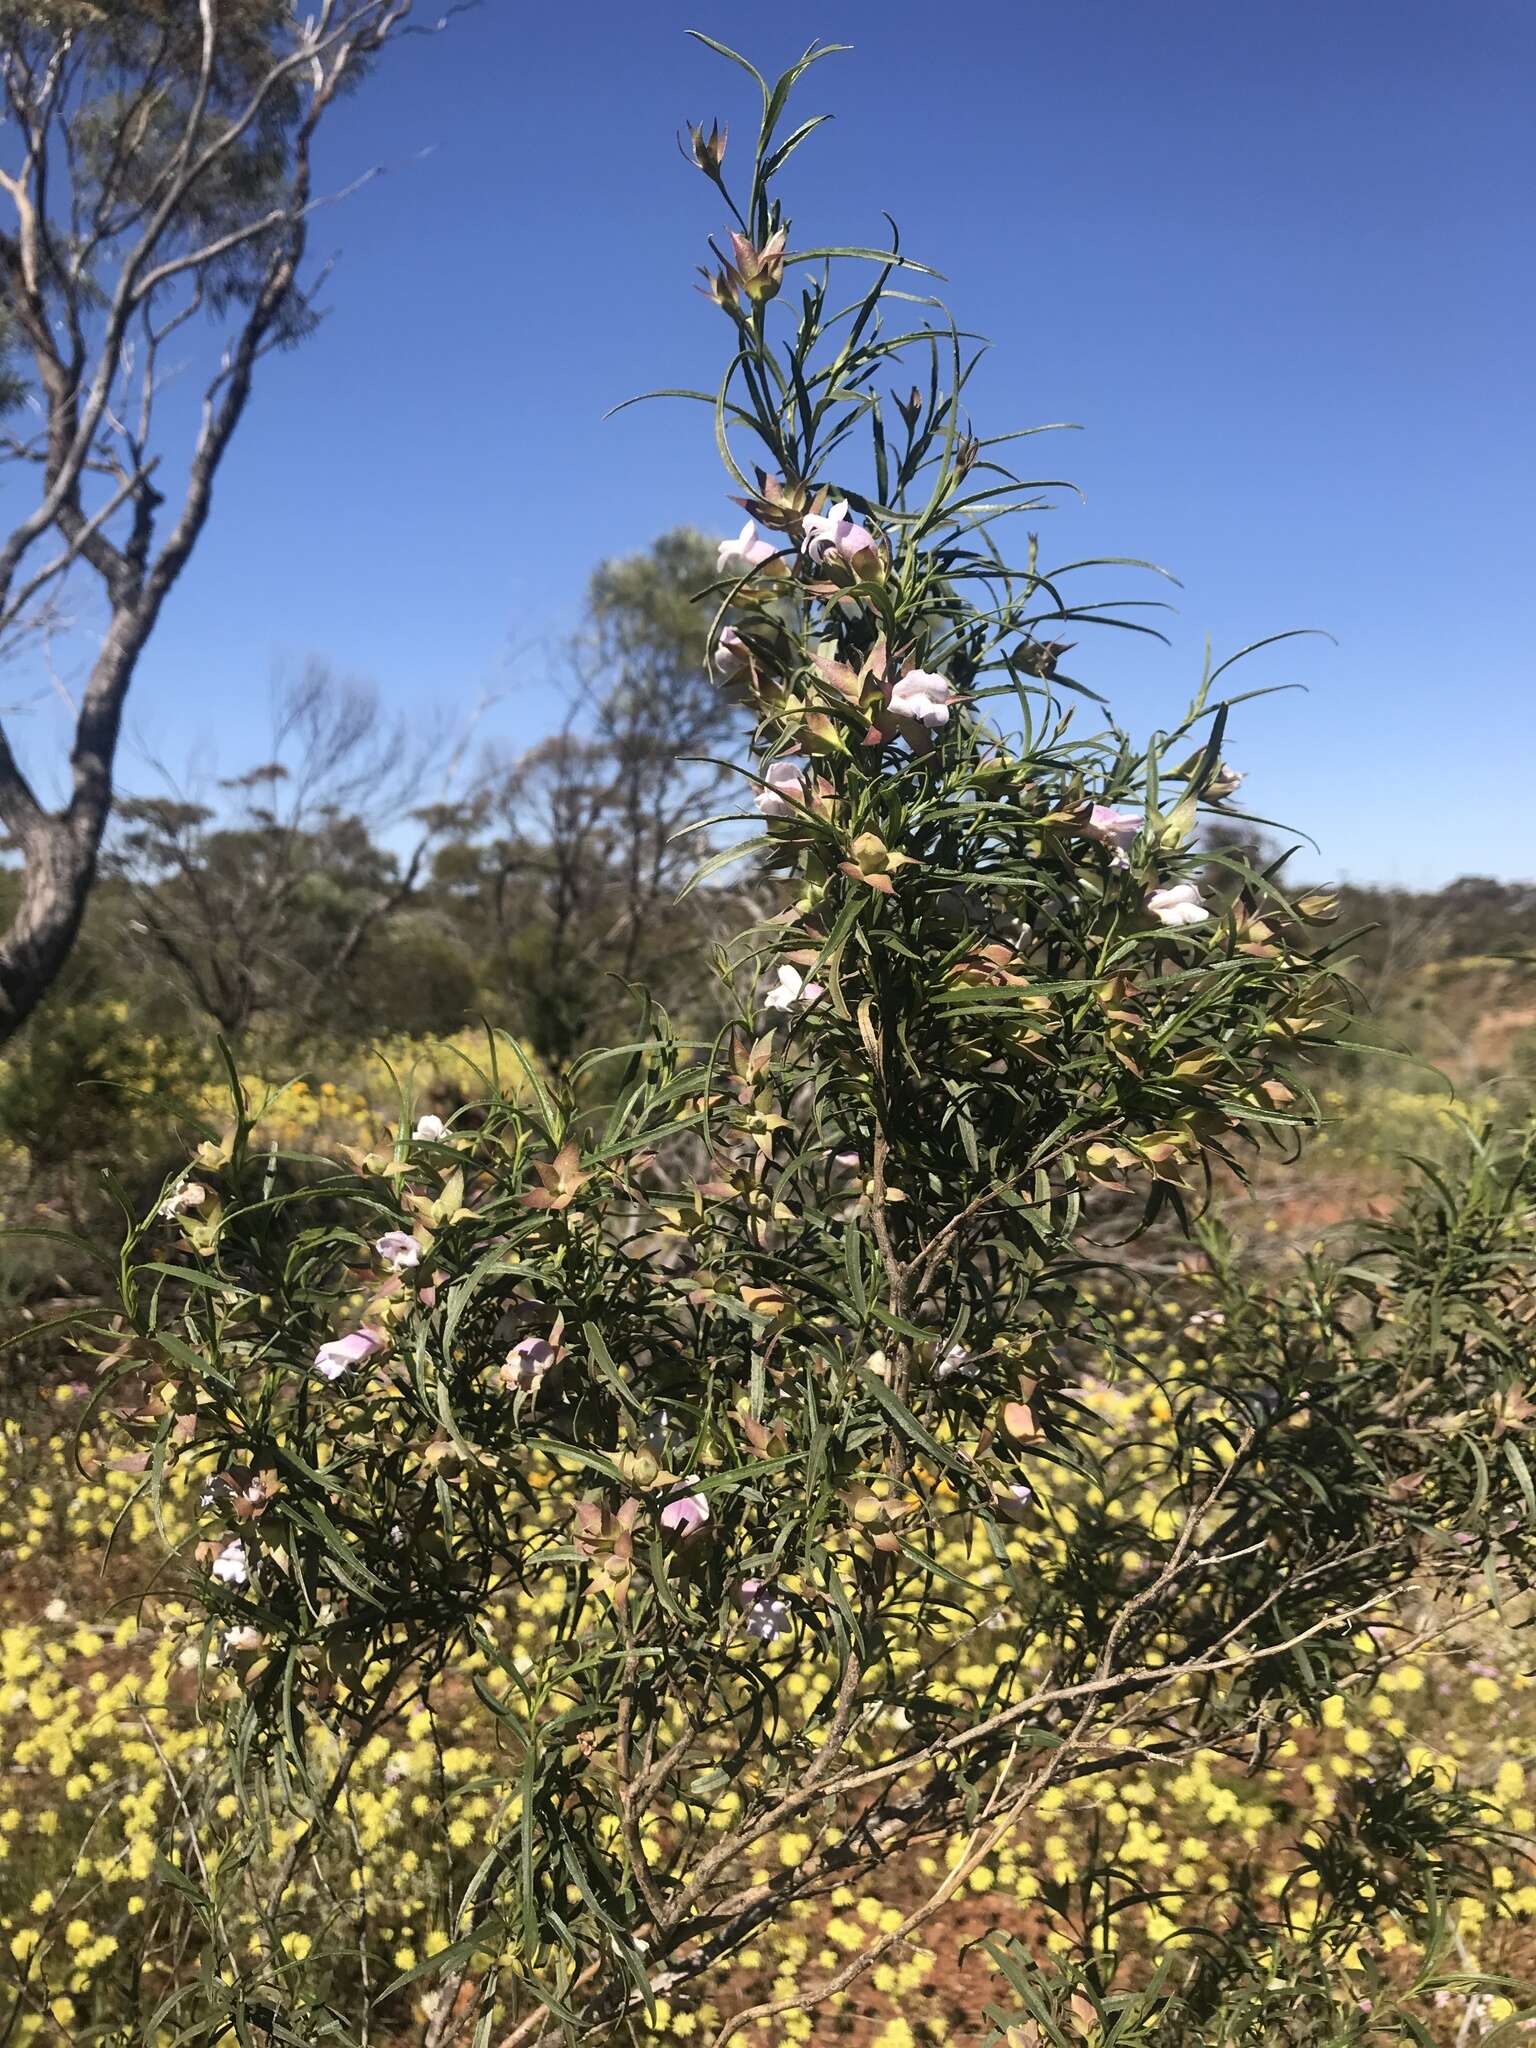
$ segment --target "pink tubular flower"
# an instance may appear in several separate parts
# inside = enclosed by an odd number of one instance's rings
[[[686,1540],[698,1535],[711,1520],[708,1500],[700,1492],[675,1497],[662,1508],[659,1519],[663,1529]]]
[[[913,668],[897,679],[889,700],[889,709],[896,715],[913,719],[929,731],[940,729],[948,723],[954,694],[947,677]]]
[[[822,985],[804,979],[795,967],[787,963],[778,968],[775,986],[762,998],[764,1008],[789,1016],[798,1015],[822,997],[825,991]]]
[[[737,536],[719,542],[717,552],[717,575],[741,578],[775,557],[776,550],[771,543],[757,536],[754,522],[749,518]]]
[[[734,676],[750,666],[751,655],[747,644],[735,627],[727,626],[719,635],[714,648],[714,665],[721,675],[727,677]]]
[[[543,1337],[529,1336],[519,1341],[509,1352],[498,1374],[501,1384],[510,1391],[536,1392],[547,1373],[557,1362],[561,1354],[558,1348]]]
[[[1095,803],[1091,807],[1088,819],[1082,829],[1087,836],[1110,848],[1116,866],[1123,867],[1129,865],[1129,850],[1142,828],[1143,820],[1135,814],[1121,811],[1113,807]]]
[[[398,1274],[419,1264],[422,1248],[420,1242],[414,1235],[401,1231],[392,1231],[384,1234],[372,1245],[376,1255]]]
[[[313,1368],[326,1380],[334,1382],[355,1366],[360,1364],[384,1346],[384,1339],[374,1331],[362,1329],[323,1345],[316,1351]]]
[[[829,505],[824,513],[806,514],[802,526],[804,552],[813,563],[824,563],[834,557],[850,563],[863,553],[876,551],[877,545],[873,535],[852,518],[847,498]]]
[[[1146,898],[1146,909],[1164,927],[1175,929],[1199,925],[1209,920],[1210,912],[1202,902],[1195,884],[1184,882],[1169,887],[1150,890]]]
[[[249,1575],[247,1555],[244,1543],[237,1539],[227,1543],[214,1559],[211,1568],[212,1576],[223,1583],[234,1586],[247,1584]]]
[[[429,1114],[419,1118],[412,1133],[414,1139],[423,1142],[437,1142],[443,1140],[446,1134],[446,1126],[442,1118]]]
[[[764,773],[764,786],[757,791],[755,798],[756,807],[765,818],[785,818],[793,816],[804,799],[804,763],[791,759],[780,759],[769,764]]]

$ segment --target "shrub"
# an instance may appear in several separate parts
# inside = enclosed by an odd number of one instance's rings
[[[143,1381],[151,1479],[193,1471],[208,1503],[197,1548],[208,1650],[238,1672],[230,1740],[242,1769],[303,1772],[318,1724],[357,1744],[458,1656],[502,1750],[480,1863],[457,1899],[451,1944],[430,1961],[450,2034],[501,2008],[509,2046],[654,2014],[776,1914],[911,1843],[949,1840],[949,1867],[872,1946],[720,2030],[832,1996],[927,1922],[1053,1793],[1171,1755],[1257,1756],[1385,1653],[1363,1627],[1423,1587],[1453,1595],[1474,1568],[1523,1569],[1532,1484],[1517,1447],[1526,1362],[1505,1331],[1532,1171],[1493,1164],[1407,1219],[1391,1282],[1319,1269],[1286,1308],[1216,1287],[1165,1385],[1122,1399],[1141,1371],[1117,1340],[1114,1232],[1191,1225],[1208,1177],[1309,1124],[1295,1056],[1326,1039],[1337,989],[1311,928],[1325,908],[1240,865],[1220,908],[1201,899],[1198,823],[1230,793],[1219,668],[1149,747],[1077,731],[1060,623],[1102,624],[1027,547],[1006,548],[1007,514],[1039,502],[964,412],[973,355],[901,251],[792,248],[774,181],[816,123],[779,135],[805,60],[770,88],[746,192],[728,189],[720,133],[692,132],[691,154],[738,224],[706,287],[729,325],[730,367],[710,406],[751,526],[722,549],[709,635],[715,669],[757,720],[749,789],[763,832],[727,853],[779,878],[784,909],[720,958],[738,1013],[718,1042],[682,1043],[663,1019],[555,1081],[529,1068],[445,1125],[406,1116],[372,1152],[294,1186],[274,1177],[245,1112],[128,1237],[118,1371]],[[1440,1806],[1405,1799],[1400,1827],[1448,1825]],[[848,264],[874,267],[846,303],[833,290]],[[287,2024],[316,2018],[289,1983]],[[236,1976],[231,2001],[273,1996]]]

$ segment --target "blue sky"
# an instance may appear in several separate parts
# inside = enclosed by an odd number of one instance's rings
[[[601,417],[631,391],[717,380],[726,323],[690,286],[720,207],[672,141],[683,120],[721,114],[744,140],[750,82],[681,34],[700,25],[776,70],[815,36],[856,46],[812,73],[802,104],[837,117],[803,152],[790,198],[800,239],[874,239],[892,212],[909,251],[941,267],[956,315],[995,343],[973,397],[982,431],[1066,418],[1087,431],[1029,445],[1087,493],[1041,522],[1045,558],[1144,555],[1181,577],[1173,650],[1105,633],[1077,659],[1135,731],[1177,713],[1210,635],[1220,653],[1290,625],[1333,632],[1257,658],[1248,681],[1309,683],[1239,713],[1229,750],[1257,807],[1313,835],[1330,874],[1413,883],[1536,872],[1524,787],[1536,757],[1532,236],[1536,14],[1527,0],[1106,0],[780,5],[592,1],[578,9],[490,0],[437,40],[414,39],[344,111],[328,142],[337,181],[376,160],[390,171],[322,220],[317,245],[339,252],[327,325],[303,350],[271,360],[221,484],[213,524],[144,661],[132,704],[125,781],[141,779],[137,748],[182,760],[210,745],[226,770],[259,755],[273,670],[317,652],[440,730],[489,690],[500,695],[485,730],[531,740],[559,714],[558,655],[592,564],[678,522],[735,527],[703,409],[664,404]]]

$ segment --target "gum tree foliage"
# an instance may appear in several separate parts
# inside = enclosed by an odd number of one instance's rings
[[[0,647],[14,651],[67,627],[92,633],[95,650],[75,712],[60,808],[50,809],[0,729],[0,822],[23,866],[20,893],[0,940],[0,1038],[17,1030],[52,985],[76,938],[110,808],[119,722],[137,663],[210,515],[215,479],[246,410],[261,357],[302,338],[316,321],[316,282],[304,269],[316,193],[311,155],[322,120],[406,24],[412,0],[321,0],[300,11],[283,0],[161,0],[130,6],[89,0],[7,0],[0,8],[0,183],[9,218],[0,228],[0,365],[9,422],[0,449],[14,511],[0,539]],[[215,347],[189,430],[163,388],[174,373],[207,360],[210,333]]]
[[[127,1240],[115,1370],[139,1383],[152,1486],[175,1464],[207,1484],[196,1557],[210,1661],[234,1669],[229,1742],[255,1786],[278,1778],[325,1813],[346,1774],[302,1790],[313,1722],[356,1749],[404,1698],[464,1658],[497,1746],[498,1811],[434,1972],[437,2040],[596,2038],[664,1993],[675,2003],[768,1918],[914,1842],[960,1840],[964,1853],[889,1935],[768,2010],[830,1996],[926,1921],[1051,1787],[1205,1749],[1261,1760],[1282,1729],[1378,1654],[1362,1623],[1416,1590],[1524,1568],[1532,1487],[1514,1429],[1530,1360],[1505,1327],[1532,1180],[1487,1168],[1471,1205],[1447,1191],[1348,1274],[1319,1267],[1283,1305],[1193,1272],[1188,1346],[1155,1426],[1112,1421],[1112,1395],[1153,1368],[1125,1354],[1100,1211],[1182,1228],[1211,1175],[1293,1141],[1312,1116],[1296,1067],[1328,1035],[1337,986],[1313,926],[1322,908],[1255,872],[1200,918],[1201,814],[1222,807],[1223,671],[1206,675],[1186,716],[1138,751],[1066,676],[1061,635],[1093,624],[1013,514],[1040,501],[964,405],[975,351],[897,250],[821,250],[780,213],[775,178],[817,122],[791,126],[786,102],[812,56],[763,92],[761,133],[734,185],[715,130],[689,149],[734,232],[706,287],[719,306],[728,364],[708,405],[733,488],[773,544],[706,594],[715,664],[755,720],[738,858],[780,878],[782,911],[720,958],[737,1013],[712,1043],[682,1043],[659,1015],[629,1044],[503,1090],[511,1040],[488,1045],[485,1100],[441,1131],[402,1115],[372,1154],[279,1174],[241,1112]],[[260,1965],[235,1957],[223,1990],[246,2022],[274,1996]],[[408,1992],[377,1965],[368,2012]],[[785,1829],[813,1838],[788,1864],[770,1854]],[[319,2023],[288,1979],[287,2024]],[[1010,1649],[967,1678],[977,1640]],[[532,1650],[517,1621],[548,1613]]]

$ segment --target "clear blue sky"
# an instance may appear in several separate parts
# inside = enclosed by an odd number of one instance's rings
[[[601,418],[633,390],[717,380],[726,326],[690,285],[720,207],[672,141],[683,120],[720,114],[745,131],[750,82],[681,34],[697,24],[777,69],[814,36],[856,46],[814,72],[803,105],[837,117],[806,149],[792,198],[801,239],[877,239],[882,206],[899,219],[907,249],[942,268],[957,315],[996,345],[974,398],[982,430],[1068,418],[1088,431],[1032,445],[1086,490],[1042,525],[1047,559],[1123,553],[1162,561],[1181,577],[1173,651],[1105,633],[1082,666],[1138,731],[1178,709],[1210,633],[1221,653],[1283,626],[1322,626],[1337,635],[1259,657],[1248,679],[1311,685],[1241,712],[1230,748],[1257,807],[1312,833],[1330,873],[1414,883],[1536,872],[1529,783],[1536,758],[1532,229],[1536,8],[1521,0],[1094,0],[738,6],[597,0],[574,8],[491,0],[439,39],[411,41],[337,122],[330,145],[337,177],[377,158],[392,171],[325,218],[318,240],[340,252],[325,330],[300,352],[271,361],[221,487],[214,523],[141,670],[130,726],[139,739],[178,759],[207,737],[230,768],[258,752],[273,665],[316,651],[438,722],[492,688],[504,693],[487,729],[534,738],[558,712],[550,676],[592,563],[682,521],[720,532],[735,526],[702,408],[657,405]]]

